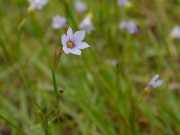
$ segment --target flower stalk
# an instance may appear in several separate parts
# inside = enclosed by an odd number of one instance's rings
[[[57,56],[56,54],[56,50],[55,53],[54,62],[52,66],[52,78],[54,90],[55,96],[58,104],[58,98],[59,98],[57,85],[56,80],[55,71],[60,59],[62,52],[63,54],[62,48],[62,46]]]

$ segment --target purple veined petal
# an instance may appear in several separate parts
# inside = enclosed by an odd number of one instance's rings
[[[80,43],[75,43],[75,48],[82,49],[86,49],[84,48],[91,47],[85,42],[78,42]]]
[[[67,33],[67,40],[71,41],[73,36],[73,32],[71,27],[69,27]]]
[[[69,54],[67,46],[63,46],[63,51],[67,54]]]
[[[71,50],[70,48],[70,53],[78,55],[81,55],[81,51],[77,48],[72,48]]]
[[[68,40],[65,34],[63,34],[62,37],[61,36],[63,46],[68,46],[66,45],[68,41]]]
[[[81,55],[81,53],[80,49],[83,49],[88,47],[90,46],[86,43],[81,41],[83,40],[81,39],[84,39],[85,35],[85,30],[79,31],[78,31],[73,34],[71,27],[70,26],[67,32],[67,37],[64,33],[64,36],[63,34],[61,38],[62,38],[63,49],[66,54],[73,53],[71,54]],[[68,42],[71,42],[69,45]]]
[[[83,30],[75,32],[72,38],[73,43],[74,42],[77,42],[82,41],[85,37],[85,31],[87,30]]]

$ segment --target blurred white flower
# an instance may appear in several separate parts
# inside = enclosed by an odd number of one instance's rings
[[[54,16],[53,15],[52,21],[52,25],[53,29],[56,29],[61,28],[65,26],[67,21],[66,18],[62,17],[58,15]]]
[[[153,89],[161,85],[162,85],[163,81],[164,80],[156,80],[160,77],[159,76],[158,74],[154,76],[151,80],[148,86]]]
[[[78,31],[73,34],[73,32],[70,26],[67,32],[67,35],[63,34],[65,35],[62,35],[62,40],[63,50],[66,54],[73,53],[71,54],[81,55],[81,53],[80,49],[84,49],[90,46],[85,42],[82,42],[82,41],[85,37],[85,30]]]
[[[170,35],[172,38],[176,38],[180,39],[180,26],[175,26],[172,30]]]
[[[94,27],[91,20],[92,16],[91,14],[88,14],[82,21],[79,26],[82,30],[83,29],[87,30],[88,33],[90,33],[96,29]]]
[[[46,3],[47,5],[48,0],[28,0],[30,4],[30,7],[33,7],[40,10],[41,8],[42,10],[42,8]]]
[[[129,24],[125,21],[122,21],[119,25],[119,29],[122,30],[126,29],[127,28],[127,24]]]
[[[85,12],[87,10],[87,6],[86,3],[84,3],[80,1],[76,1],[75,6],[76,10],[79,12]]]
[[[138,30],[136,23],[135,25],[134,21],[128,21],[130,22],[122,21],[119,25],[119,29],[122,30],[126,29],[132,34],[138,33],[139,32],[139,28]]]

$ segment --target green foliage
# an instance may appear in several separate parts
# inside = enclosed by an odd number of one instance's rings
[[[74,5],[75,1],[68,0],[50,1],[44,6],[42,10],[37,10],[31,14],[26,13],[29,5],[28,1],[20,0],[0,0],[0,88],[0,134],[7,135],[17,135],[21,134],[36,135],[119,135],[176,135],[180,134],[180,106],[179,91],[180,87],[179,83],[180,79],[179,68],[180,41],[176,39],[172,41],[169,36],[172,28],[180,23],[179,10],[180,1],[173,0],[169,1],[157,0],[148,1],[138,0],[131,0],[132,7],[128,8],[122,6],[118,6],[116,0],[84,0],[88,6],[88,11],[84,13],[79,13],[75,10]],[[67,55],[63,53],[56,68],[51,71],[54,60],[54,56],[55,48],[62,48],[61,37],[68,30],[64,28],[53,30],[51,26],[53,16],[58,14],[67,18],[67,24],[72,27],[73,31],[79,30],[79,24],[87,13],[91,13],[95,31],[86,35],[85,40],[91,47],[82,51],[82,55],[78,56],[71,54]],[[131,34],[127,31],[122,31],[118,29],[119,22],[125,20],[134,20],[140,30],[140,34]],[[160,78],[165,81],[162,86],[150,91],[148,95],[141,97],[144,89],[155,74],[160,74]],[[106,61],[116,59],[119,65],[114,66],[110,63]],[[60,88],[64,89],[64,93],[57,93]],[[140,103],[136,105],[140,98]]]

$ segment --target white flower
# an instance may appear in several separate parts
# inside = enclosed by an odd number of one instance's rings
[[[172,38],[179,38],[180,40],[180,26],[175,26],[172,30],[170,35],[171,35]]]
[[[40,10],[41,8],[42,10],[42,8],[46,3],[47,5],[48,0],[28,0],[30,4],[30,7],[34,7]]]
[[[84,3],[80,1],[76,1],[75,6],[75,7],[78,12],[85,12],[87,9],[87,5]]]
[[[55,29],[61,28],[65,26],[67,21],[66,18],[62,17],[58,15],[54,16],[53,15],[52,22],[52,27]]]
[[[88,14],[83,20],[80,24],[79,26],[82,30],[83,29],[87,30],[88,33],[90,33],[95,30],[95,29],[92,23],[91,19],[92,15],[90,14]]]
[[[154,76],[151,80],[148,86],[153,89],[161,85],[162,85],[163,81],[164,80],[156,80],[160,77],[159,76],[158,74]]]
[[[63,50],[66,54],[73,53],[71,54],[81,55],[81,53],[80,49],[84,49],[90,46],[85,42],[82,42],[82,41],[85,37],[85,30],[78,31],[73,34],[73,32],[70,26],[67,32],[67,35],[63,34],[65,35],[62,35],[62,40]]]
[[[119,25],[119,29],[122,30],[126,29],[127,28],[127,24],[129,24],[125,21],[122,21]]]

